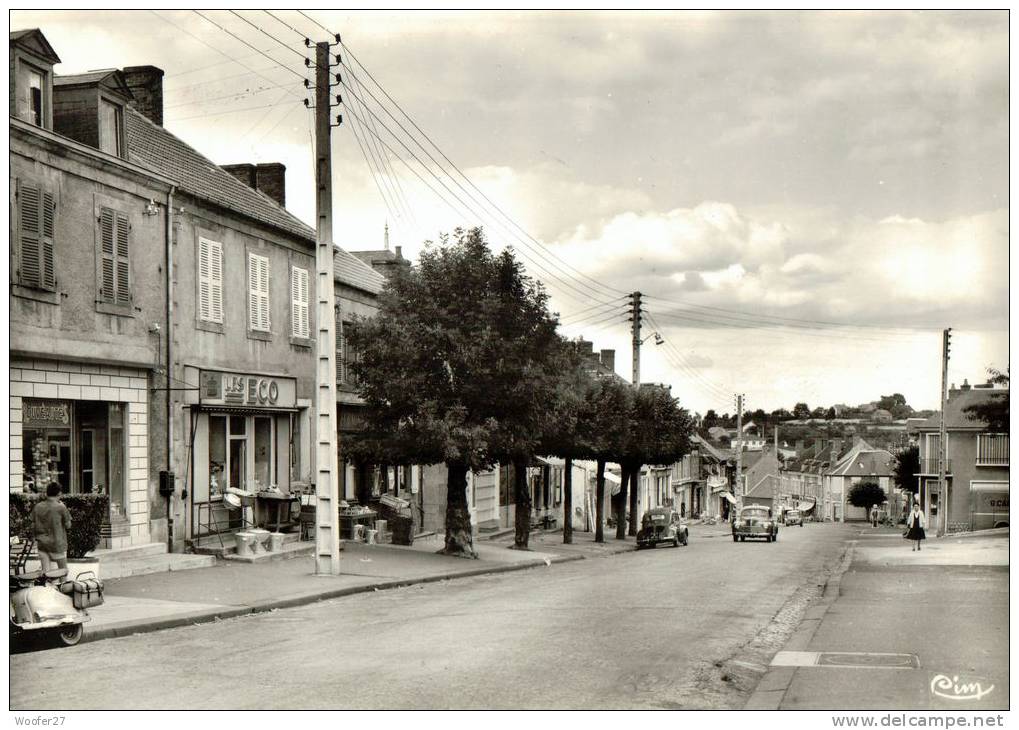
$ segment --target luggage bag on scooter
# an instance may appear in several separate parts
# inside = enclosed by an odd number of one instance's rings
[[[59,586],[60,591],[72,597],[73,604],[76,609],[86,609],[104,604],[103,592],[104,588],[102,581],[96,577],[92,570],[78,574],[75,580],[66,581]]]

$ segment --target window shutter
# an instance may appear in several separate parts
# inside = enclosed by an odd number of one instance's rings
[[[309,337],[308,273],[307,269],[291,268],[292,308],[292,330],[293,336],[303,338]]]
[[[210,317],[213,322],[222,323],[224,318],[223,307],[223,258],[222,243],[210,241],[210,267]]]
[[[102,207],[100,214],[100,246],[101,264],[100,287],[100,301],[107,303],[112,303],[116,301],[116,279],[115,270],[116,266],[115,247],[115,217],[113,211]]]
[[[116,277],[117,281],[116,288],[116,302],[123,305],[130,304],[129,251],[129,239],[130,225],[128,217],[122,213],[116,213],[115,253]]]
[[[335,351],[336,373],[336,379],[338,383],[345,383],[344,341],[342,320],[338,309],[337,308],[335,323]]]
[[[211,242],[204,238],[199,237],[199,253],[198,274],[199,278],[198,297],[199,321],[212,321],[211,298]]]
[[[42,287],[44,265],[41,248],[42,235],[40,209],[42,194],[39,188],[19,183],[18,192],[19,226],[20,245],[19,282],[25,286]]]
[[[270,331],[269,302],[269,259],[249,252],[248,265],[249,289],[249,328],[253,330]]]
[[[41,240],[42,276],[41,285],[47,289],[55,289],[55,227],[54,223],[55,213],[55,199],[51,193],[43,192],[42,197],[42,235]]]
[[[199,282],[198,297],[199,319],[205,321],[223,323],[222,298],[222,243],[199,237],[199,261],[198,268]]]

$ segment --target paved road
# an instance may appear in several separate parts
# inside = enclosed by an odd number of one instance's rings
[[[782,644],[859,529],[829,524],[783,529],[778,543],[734,543],[726,538],[692,540],[688,548],[662,548],[535,569],[366,594],[259,615],[11,657],[11,709],[173,709],[392,708],[741,708],[764,670],[763,664]]]

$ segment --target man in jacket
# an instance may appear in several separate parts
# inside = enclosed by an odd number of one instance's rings
[[[33,529],[42,570],[47,571],[52,569],[54,565],[61,568],[67,569],[67,531],[72,523],[68,509],[59,499],[62,490],[58,483],[52,482],[46,487],[46,498],[37,503],[32,512]]]

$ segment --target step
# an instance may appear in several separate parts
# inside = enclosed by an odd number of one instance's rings
[[[215,565],[216,560],[213,556],[178,553],[165,553],[161,555],[151,555],[115,561],[108,564],[100,562],[100,578],[104,580],[167,572],[209,567]]]
[[[90,553],[90,557],[94,557],[102,563],[151,555],[166,554],[167,550],[167,543],[157,542],[138,545],[134,545],[118,548],[106,548],[94,550]]]
[[[226,560],[247,563],[256,563],[285,560],[313,554],[315,546],[315,541],[291,541],[284,543],[280,552],[266,552],[244,556],[240,556],[233,552],[227,553],[220,556]]]
[[[500,530],[500,524],[498,520],[490,520],[480,523],[478,526],[478,533],[491,533]]]

